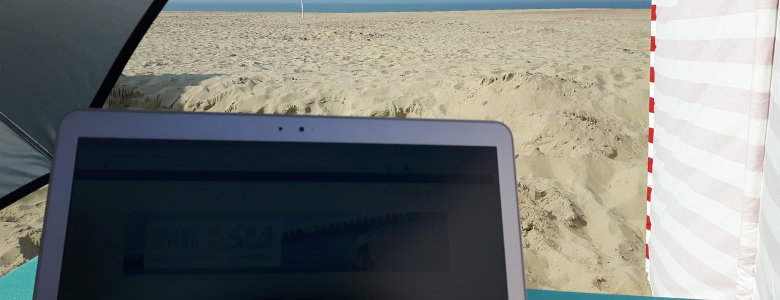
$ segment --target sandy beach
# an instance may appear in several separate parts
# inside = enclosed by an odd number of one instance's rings
[[[514,133],[527,281],[530,288],[583,292],[650,295],[644,267],[644,251],[649,72],[650,10],[518,10],[512,11],[322,14],[270,13],[162,12],[141,43],[105,105],[113,109],[146,109],[274,114],[295,114],[488,120],[504,121]],[[37,250],[45,191],[40,191],[0,213],[0,275],[34,256]]]

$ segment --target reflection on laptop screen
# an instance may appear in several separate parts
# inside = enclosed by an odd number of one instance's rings
[[[496,148],[485,147],[190,141],[109,139],[79,139],[58,299],[507,299],[507,288]]]

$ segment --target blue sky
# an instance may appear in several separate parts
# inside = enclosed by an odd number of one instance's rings
[[[529,3],[552,2],[582,3],[584,4],[602,2],[648,3],[649,4],[651,0],[304,0],[305,3],[332,3],[336,2],[341,3],[467,3],[480,2],[503,3]],[[198,2],[219,3],[217,2],[234,3],[240,2],[243,3],[275,3],[300,2],[297,0],[169,0],[169,2],[188,2],[186,3]]]

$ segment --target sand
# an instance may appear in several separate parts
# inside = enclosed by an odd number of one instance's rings
[[[46,197],[48,191],[48,187],[44,187],[3,210],[0,210],[0,276],[4,275],[38,255],[38,249],[40,245],[41,232],[44,216]]]
[[[305,20],[295,13],[201,13],[163,12],[154,24],[125,69],[106,106],[115,109],[151,109],[272,114],[296,114],[494,120],[506,123],[514,133],[528,287],[569,291],[649,295],[649,287],[644,270],[644,244],[649,64],[649,10],[539,10],[517,11],[343,14],[307,14]],[[19,232],[0,242],[0,272],[30,257],[20,245],[35,240],[42,206],[36,199],[2,212],[4,230]]]

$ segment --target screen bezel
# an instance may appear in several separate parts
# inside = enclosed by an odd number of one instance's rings
[[[56,142],[56,149],[45,216],[41,249],[34,293],[34,300],[57,299],[78,138],[107,138],[281,142],[347,143],[356,144],[388,144],[495,147],[497,151],[508,294],[510,300],[526,300],[524,273],[520,235],[513,143],[511,132],[504,124],[490,121],[464,121],[375,118],[292,116],[263,116],[243,114],[152,112],[94,110],[84,110],[71,113],[65,117],[61,123]]]

